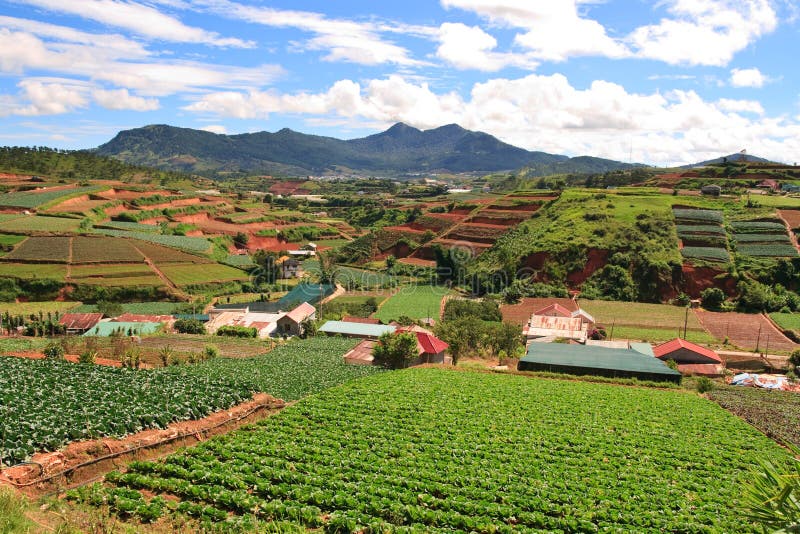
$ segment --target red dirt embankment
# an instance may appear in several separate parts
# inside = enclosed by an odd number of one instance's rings
[[[726,271],[721,270],[710,267],[699,267],[688,264],[682,265],[683,279],[683,291],[690,296],[694,298],[699,298],[702,291],[712,287],[720,287],[730,298],[736,294],[736,281],[728,275]]]
[[[166,429],[147,430],[119,439],[110,438],[72,443],[57,452],[38,453],[33,456],[30,464],[13,467],[0,471],[0,484],[7,484],[30,496],[35,497],[72,487],[92,480],[131,461],[151,459],[205,440],[213,436],[231,431],[247,423],[275,414],[287,405],[284,401],[265,394],[255,394],[252,400],[213,414],[199,420],[173,423]]]

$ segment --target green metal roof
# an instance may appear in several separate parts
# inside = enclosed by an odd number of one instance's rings
[[[655,357],[652,345],[650,343],[638,342],[629,343],[631,349],[647,356]]]
[[[396,327],[391,325],[387,325],[365,324],[352,322],[338,321],[331,320],[326,322],[318,331],[328,334],[336,334],[349,335],[363,337],[372,337],[377,338],[387,332],[391,333],[395,332]]]
[[[99,323],[84,334],[84,336],[92,336],[105,337],[109,336],[115,331],[120,331],[126,336],[130,328],[131,333],[135,335],[148,334],[156,332],[162,325],[156,322],[109,322]]]
[[[555,367],[579,369],[617,371],[624,373],[637,373],[651,375],[663,375],[667,377],[680,377],[680,373],[670,368],[663,362],[653,356],[647,356],[635,350],[555,343],[531,343],[526,354],[520,361],[520,370],[525,367],[524,363],[533,364],[537,366],[545,366],[550,365]]]

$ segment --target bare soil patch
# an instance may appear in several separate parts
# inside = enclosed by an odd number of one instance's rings
[[[713,312],[697,309],[695,312],[703,327],[720,340],[727,338],[730,343],[744,350],[757,350],[763,352],[783,351],[789,352],[799,347],[779,331],[770,320],[761,314],[751,314],[728,312]]]

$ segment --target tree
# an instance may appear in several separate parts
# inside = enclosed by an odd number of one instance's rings
[[[60,343],[55,342],[51,342],[44,348],[43,353],[46,359],[64,359],[64,349]]]
[[[246,247],[246,246],[249,241],[249,235],[243,232],[238,232],[233,239],[234,243],[237,247],[242,248]]]
[[[725,295],[721,289],[714,287],[705,289],[701,293],[702,304],[705,308],[711,310],[719,310],[725,299]]]
[[[204,324],[197,319],[177,319],[174,324],[174,328],[177,332],[185,334],[206,334],[206,328]]]
[[[418,357],[417,344],[417,337],[412,333],[404,333],[394,334],[387,332],[382,335],[373,350],[373,355],[375,363],[389,369],[400,369],[408,367],[412,361]]]
[[[335,271],[336,267],[333,255],[331,254],[325,254],[321,252],[317,252],[317,254],[319,265],[319,280],[320,284],[334,284],[336,275]]]
[[[120,303],[101,300],[96,303],[96,307],[98,312],[108,317],[116,317],[124,313],[124,309]]]
[[[306,318],[300,325],[300,337],[303,338],[312,337],[316,336],[317,332],[317,326],[316,321],[310,318]]]
[[[491,324],[487,329],[487,341],[491,346],[495,354],[499,354],[501,351],[510,356],[516,355],[522,345],[522,332],[519,325],[509,322]]]
[[[800,349],[795,349],[791,354],[789,358],[789,363],[796,371],[800,371]]]

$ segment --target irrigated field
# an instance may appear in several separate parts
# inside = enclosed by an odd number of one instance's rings
[[[508,532],[533,531],[568,532],[753,532],[738,510],[742,484],[750,477],[749,470],[765,457],[788,465],[789,454],[747,424],[706,400],[688,393],[434,369],[415,369],[380,375],[353,382],[305,400],[262,422],[154,462],[133,462],[125,474],[113,473],[107,478],[118,487],[107,491],[112,508],[131,515],[172,509],[215,522],[229,521],[229,515],[253,514],[262,521],[289,521],[295,526],[330,532],[385,532],[399,528],[409,532]],[[160,499],[147,506],[154,493],[175,496],[181,501]]]
[[[384,302],[374,316],[386,324],[403,316],[407,316],[413,319],[431,318],[439,319],[441,300],[449,291],[445,288],[427,285],[405,286]]]
[[[8,260],[39,262],[68,262],[70,253],[70,237],[30,237],[6,256]]]
[[[164,235],[146,232],[130,232],[118,230],[97,229],[98,233],[115,237],[128,237],[140,240],[197,253],[203,253],[208,252],[211,248],[211,244],[207,239],[200,237],[192,237],[168,235]]]
[[[125,262],[143,262],[143,256],[135,249],[133,240],[105,237],[78,237],[73,238],[73,250],[72,263],[102,263]]]

